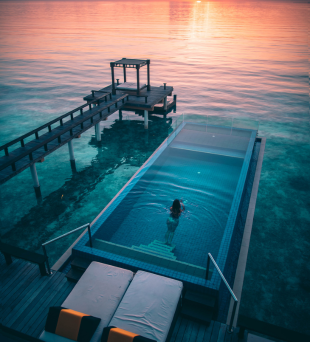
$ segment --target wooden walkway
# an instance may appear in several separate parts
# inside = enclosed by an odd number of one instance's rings
[[[13,263],[9,266],[6,265],[3,255],[0,252],[0,323],[5,326],[34,337],[38,337],[44,329],[46,319],[48,312],[50,306],[60,306],[73,288],[75,284],[68,281],[63,273],[57,272],[50,276],[41,276],[38,266],[21,260],[14,259]]]
[[[17,174],[29,167],[36,162],[43,160],[46,156],[70,141],[75,138],[80,136],[84,132],[109,116],[121,108],[127,101],[127,94],[113,95],[109,93],[98,92],[99,95],[94,100],[67,113],[28,133],[0,147],[0,151],[4,151],[4,156],[0,158],[0,184],[5,182]]]

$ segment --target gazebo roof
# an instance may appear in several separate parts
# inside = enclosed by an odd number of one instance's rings
[[[122,67],[124,66],[130,68],[130,67],[134,67],[139,65],[141,67],[147,64],[148,60],[130,59],[124,58],[115,62],[114,63],[114,67]]]

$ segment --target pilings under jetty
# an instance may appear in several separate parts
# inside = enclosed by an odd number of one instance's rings
[[[166,112],[167,108],[167,97],[165,97],[164,100],[164,109]]]
[[[98,123],[95,125],[96,139],[99,143],[101,140],[100,124],[101,123]]]
[[[144,128],[147,129],[148,129],[148,111],[146,110],[144,110]]]
[[[34,188],[36,197],[39,198],[41,198],[42,197],[41,192],[39,181],[36,168],[35,163],[34,163],[30,165],[30,167],[33,183]]]
[[[70,160],[71,168],[73,173],[76,173],[76,164],[74,155],[73,142],[71,139],[68,143],[68,145]]]

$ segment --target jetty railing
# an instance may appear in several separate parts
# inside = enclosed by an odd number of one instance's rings
[[[211,260],[222,279],[224,283],[228,289],[234,301],[234,304],[231,317],[230,322],[228,329],[227,328],[228,333],[232,333],[233,331],[232,324],[233,326],[234,317],[235,315],[238,302],[238,300],[228,283],[218,266],[211,254],[212,253],[208,253],[207,267],[206,272],[206,278],[208,281],[209,270],[210,264],[210,260]]]
[[[96,108],[91,108],[91,105],[95,103],[99,105],[101,100],[106,101],[108,96],[112,97],[111,93],[108,93],[96,99],[73,110],[26,134],[0,147],[0,151],[5,149],[5,155],[10,156],[8,149],[8,147],[18,142],[21,142],[21,147],[25,147],[24,139],[34,134],[37,140],[39,136],[38,132],[47,127],[50,133],[52,130],[51,125],[57,122],[61,123],[59,127],[64,125],[63,119],[70,116],[70,120],[76,119],[79,115],[82,118],[73,124],[62,130],[58,133],[53,134],[50,138],[45,139],[40,143],[36,144],[33,148],[27,149],[22,153],[15,157],[11,158],[5,163],[0,166],[0,171],[11,165],[13,171],[16,171],[15,163],[26,156],[29,155],[30,162],[34,160],[33,156],[33,152],[44,146],[44,149],[47,153],[48,149],[48,143],[56,139],[61,143],[61,136],[69,131],[70,131],[70,136],[74,136],[73,132],[73,128],[74,128],[80,125],[83,130],[83,122],[90,120],[93,124],[93,117],[99,113],[102,119],[102,113],[106,108],[110,112],[109,108],[115,104],[116,108],[121,100],[123,104],[128,95],[125,94],[103,107],[101,107],[96,110]],[[93,111],[90,116],[89,114],[85,117],[83,117],[83,109],[87,106],[89,106],[89,110]],[[79,112],[78,116],[74,117],[74,113]]]
[[[44,243],[41,245],[43,250],[44,256],[46,257],[46,261],[48,272],[48,274],[51,274],[51,270],[50,267],[46,250],[45,246],[56,241],[65,237],[73,233],[86,228],[88,229],[89,238],[89,242],[91,249],[92,247],[92,238],[91,234],[90,223],[88,223],[84,225],[75,229],[60,236]]]
[[[63,125],[63,121],[66,117],[70,116],[72,121],[76,112],[79,112],[79,115],[83,115],[83,109],[88,106],[91,111],[91,104],[98,103],[99,103],[101,99],[102,99],[106,100],[109,95],[111,100],[112,96],[111,93],[107,93],[86,104],[80,106],[72,110],[53,120],[17,138],[1,146],[0,147],[0,151],[5,150],[5,155],[9,157],[9,153],[8,148],[9,147],[19,142],[21,143],[21,147],[22,147],[26,146],[24,140],[28,137],[34,134],[37,140],[39,137],[39,131],[40,131],[48,127],[49,132],[51,132],[51,126],[55,123],[59,121],[61,126]]]

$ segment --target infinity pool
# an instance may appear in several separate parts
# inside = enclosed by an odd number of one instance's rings
[[[93,248],[89,248],[87,238],[82,239],[75,249],[79,253],[86,252],[122,264],[143,268],[166,268],[168,275],[173,276],[174,272],[182,273],[205,280],[205,269],[207,261],[207,254],[211,253],[223,269],[229,252],[230,244],[256,135],[256,130],[215,126],[182,122],[182,123],[139,170],[99,216],[92,227],[93,235]],[[165,244],[166,224],[172,203],[175,198],[183,201],[185,209],[180,218],[171,245]],[[212,284],[215,285],[215,277]]]

